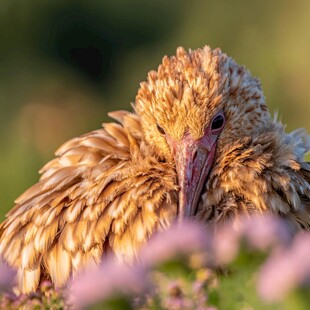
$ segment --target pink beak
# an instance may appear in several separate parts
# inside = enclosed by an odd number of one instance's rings
[[[180,141],[167,140],[171,149],[175,160],[178,179],[178,183],[180,187],[179,196],[179,218],[189,217],[195,215],[200,196],[203,188],[213,164],[215,154],[216,142],[216,136],[211,134],[211,132],[206,132],[204,136],[198,140],[194,140],[188,132]]]

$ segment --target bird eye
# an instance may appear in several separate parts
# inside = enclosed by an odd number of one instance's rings
[[[166,134],[164,130],[164,129],[157,124],[157,128],[158,132],[162,135],[165,135]]]
[[[212,122],[211,129],[212,130],[216,130],[221,129],[224,123],[224,117],[221,115],[219,115],[215,117]]]

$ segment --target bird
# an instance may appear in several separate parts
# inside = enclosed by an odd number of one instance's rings
[[[118,111],[107,114],[116,121],[103,124],[101,128],[65,142],[56,152],[56,156],[40,170],[40,180],[16,199],[15,204],[0,227],[0,254],[9,265],[17,269],[18,287],[21,293],[36,291],[43,279],[50,279],[56,287],[61,287],[88,265],[98,265],[110,252],[122,261],[130,262],[138,258],[140,249],[155,232],[168,229],[172,223],[191,218],[215,227],[221,223],[237,221],[240,217],[270,213],[285,219],[293,230],[310,230],[310,163],[303,158],[310,149],[310,136],[301,128],[287,134],[283,124],[270,114],[260,83],[245,67],[238,64],[218,48],[205,47],[193,50],[178,47],[174,56],[164,56],[157,70],[149,71],[146,81],[141,83],[131,111]]]

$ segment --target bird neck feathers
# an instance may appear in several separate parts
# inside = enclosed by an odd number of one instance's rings
[[[304,131],[298,130],[286,135],[282,124],[274,120],[253,135],[242,138],[229,145],[223,146],[218,151],[217,160],[212,170],[199,206],[198,217],[214,222],[229,220],[240,214],[251,214],[267,212],[283,215],[297,228],[310,228],[310,218],[309,214],[310,208],[310,165],[304,161],[304,156],[310,149],[310,137]]]

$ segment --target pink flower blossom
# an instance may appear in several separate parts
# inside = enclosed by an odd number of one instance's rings
[[[169,230],[155,234],[149,241],[147,245],[141,250],[140,257],[140,261],[147,266],[152,266],[176,257],[183,254],[191,254],[196,251],[200,251],[207,248],[211,240],[211,234],[206,230],[202,224],[192,221],[184,221],[184,222],[173,225]]]
[[[144,291],[148,285],[145,275],[144,270],[138,266],[130,267],[111,258],[103,262],[103,263],[98,269],[86,271],[79,276],[78,275],[69,286],[69,303],[72,303],[74,307],[80,309],[111,297],[117,294],[130,294],[132,295],[140,293]]]
[[[291,238],[291,235],[285,223],[280,219],[270,215],[260,215],[262,216],[250,217],[252,218],[242,217],[233,223],[228,223],[216,228],[213,241],[213,251],[216,263],[221,264],[227,264],[234,260],[239,251],[241,240],[245,241],[247,246],[261,251],[265,251],[270,248],[280,246],[289,242]]]
[[[271,255],[261,269],[258,282],[258,293],[266,302],[283,300],[283,299],[287,293],[305,281],[310,279],[310,233],[299,233],[290,247],[276,251]]]
[[[292,239],[292,235],[284,221],[277,217],[273,216],[269,214],[266,214],[245,219],[241,223],[241,231],[249,245],[259,250],[266,250],[271,247],[279,245],[286,244]]]
[[[0,291],[9,291],[12,287],[14,285],[16,272],[13,269],[9,268],[0,258]]]
[[[237,255],[239,251],[240,235],[240,230],[236,230],[235,228],[230,225],[225,225],[216,230],[213,239],[213,244],[212,251],[213,249],[214,259],[216,264],[226,264],[232,261]]]

